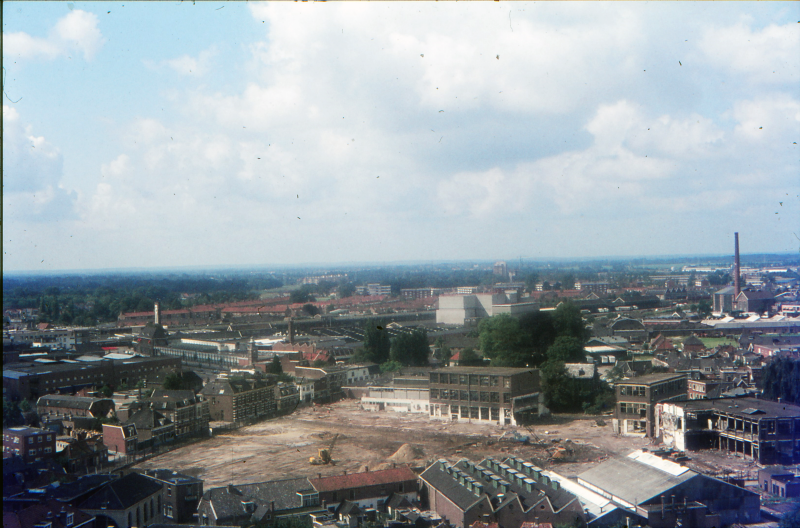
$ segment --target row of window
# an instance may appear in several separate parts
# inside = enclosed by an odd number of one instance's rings
[[[438,373],[432,372],[430,375],[430,382],[435,383],[461,385],[500,386],[501,382],[501,377],[493,375],[463,374],[458,374]],[[504,387],[509,389],[511,385],[511,379],[508,377],[502,377]]]
[[[621,414],[636,414],[638,415],[646,412],[647,404],[638,403],[620,402],[619,405],[619,409]]]
[[[430,389],[430,399],[436,399],[453,400],[495,403],[500,403],[500,392],[478,391],[473,391],[450,389]],[[511,393],[503,393],[502,398],[504,403],[511,403]]]
[[[646,387],[644,386],[631,386],[622,385],[620,388],[620,396],[626,396],[645,397]]]
[[[474,419],[498,421],[500,418],[500,409],[496,407],[485,407],[463,406],[453,405],[451,406],[444,405],[440,406],[431,406],[430,412],[431,416],[435,416],[437,409],[444,416],[450,415],[453,420],[460,418],[465,419]],[[511,419],[511,409],[503,409],[504,418]]]

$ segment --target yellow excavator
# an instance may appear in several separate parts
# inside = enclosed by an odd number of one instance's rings
[[[319,449],[317,457],[310,457],[309,461],[311,465],[326,465],[328,464],[335,465],[335,462],[332,458],[333,449],[339,434],[336,434],[327,448]]]

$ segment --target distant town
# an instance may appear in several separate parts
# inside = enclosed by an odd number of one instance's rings
[[[4,528],[110,528],[203,526],[299,528],[471,528],[800,526],[800,259],[795,255],[740,255],[738,233],[730,256],[569,262],[506,261],[412,266],[115,274],[6,275],[3,280],[3,466]]]

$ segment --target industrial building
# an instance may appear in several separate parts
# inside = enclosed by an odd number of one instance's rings
[[[630,436],[642,436],[653,437],[655,429],[655,403],[660,402],[681,399],[685,399],[687,394],[687,377],[683,374],[666,373],[639,376],[617,382],[615,388],[617,401],[613,423],[615,433]]]
[[[577,483],[606,498],[620,507],[639,516],[650,528],[672,528],[676,526],[690,526],[698,528],[711,528],[737,523],[748,524],[760,521],[760,499],[757,493],[698,473],[678,464],[644,451],[635,451],[626,457],[612,458],[578,475]]]
[[[710,400],[695,400],[680,402],[665,402],[657,405],[657,431],[665,443],[681,450],[717,449],[750,458],[761,464],[790,464],[800,462],[800,406],[752,398],[725,398]]]
[[[544,404],[544,396],[540,388],[539,370],[529,368],[480,367],[448,367],[430,372],[430,418],[457,421],[471,421],[501,425],[516,425],[548,412]]]

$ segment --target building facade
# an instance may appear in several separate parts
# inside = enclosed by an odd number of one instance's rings
[[[275,390],[276,382],[271,376],[255,377],[232,376],[230,377],[219,377],[205,386],[201,393],[208,402],[210,421],[220,421],[235,422],[261,419],[274,416],[276,412]]]
[[[656,404],[660,402],[679,400],[687,398],[687,376],[683,374],[672,374],[666,373],[642,376],[617,382],[615,387],[617,403],[615,409],[614,428],[616,433],[628,436],[640,436],[653,437],[655,432],[655,414]]]
[[[537,416],[547,413],[540,388],[539,369],[482,367],[449,367],[430,372],[430,386],[429,391],[430,403],[429,412],[431,419],[491,423],[499,425],[515,425],[528,421]]]
[[[21,457],[26,463],[37,461],[47,458],[51,458],[55,455],[56,445],[56,433],[50,430],[27,427],[12,427],[3,429],[3,449],[4,457],[8,456],[17,455]]]
[[[165,522],[179,524],[196,524],[198,502],[203,495],[203,480],[181,474],[168,469],[157,469],[155,470],[146,470],[142,475],[161,485],[162,513]]]

